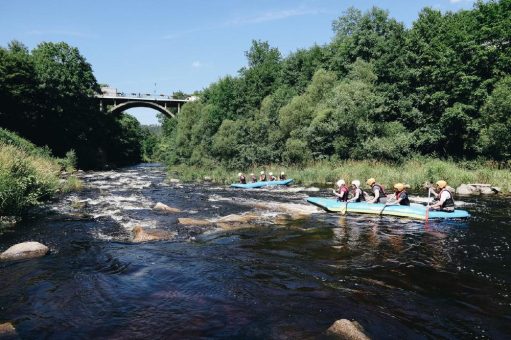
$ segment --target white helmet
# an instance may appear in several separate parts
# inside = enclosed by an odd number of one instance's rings
[[[345,181],[342,179],[341,179],[337,181],[336,184],[339,188],[340,186],[345,184]]]
[[[266,173],[263,171],[260,172],[261,176],[262,175]]]
[[[254,173],[251,173],[250,176],[254,176]]]
[[[285,172],[283,171],[282,170],[281,175],[285,175]]]
[[[239,174],[238,172],[238,177],[241,177],[242,175],[241,171]]]
[[[274,174],[271,172],[269,172],[269,175],[272,176]]]
[[[355,185],[358,189],[360,186],[360,181],[358,180],[354,180],[350,183],[353,185]]]

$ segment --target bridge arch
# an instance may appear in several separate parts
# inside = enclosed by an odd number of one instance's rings
[[[162,106],[155,103],[144,101],[128,101],[111,107],[109,111],[114,114],[119,114],[124,111],[132,108],[141,107],[150,108],[156,110],[169,118],[176,118],[176,116],[166,108]]]

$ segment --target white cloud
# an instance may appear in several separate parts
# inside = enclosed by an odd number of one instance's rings
[[[193,61],[191,66],[194,68],[199,68],[203,66],[203,64],[199,61]]]
[[[449,0],[449,2],[455,4],[453,3],[468,2],[473,2],[473,0]]]

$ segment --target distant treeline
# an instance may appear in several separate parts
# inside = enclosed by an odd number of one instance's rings
[[[137,119],[127,115],[114,116],[100,112],[97,104],[91,97],[100,90],[90,65],[76,48],[71,47],[65,43],[42,43],[30,52],[21,42],[13,41],[5,48],[0,48],[0,127],[16,132],[39,146],[48,146],[56,157],[61,157],[71,150],[75,151],[80,168],[91,168],[123,165],[140,161],[144,134]]]
[[[490,159],[506,163],[511,154],[511,0],[476,2],[472,10],[445,13],[429,8],[422,9],[411,28],[407,28],[382,9],[374,8],[364,13],[356,9],[349,9],[332,24],[334,36],[330,44],[297,51],[284,58],[278,50],[263,41],[254,41],[246,55],[249,64],[235,76],[226,76],[199,93],[200,100],[185,104],[177,120],[167,120],[163,127],[163,136],[157,148],[170,164],[184,164],[200,166],[219,165],[241,169],[258,164],[301,164],[319,160],[357,159],[401,161],[417,155],[428,155],[456,160]]]

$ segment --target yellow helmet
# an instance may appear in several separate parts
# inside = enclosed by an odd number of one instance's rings
[[[405,187],[406,186],[402,183],[396,183],[394,186],[394,188],[398,190],[399,191],[403,191]]]
[[[370,186],[376,182],[377,181],[373,178],[369,178],[366,182],[366,184]]]
[[[439,188],[444,189],[442,188],[446,188],[447,184],[447,182],[443,180],[440,180],[436,182],[436,184]]]

